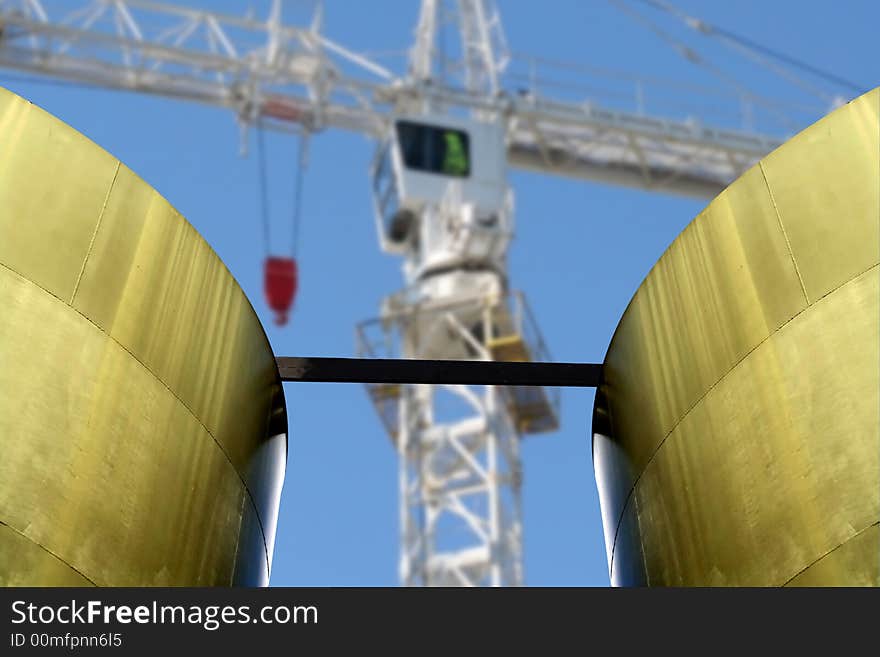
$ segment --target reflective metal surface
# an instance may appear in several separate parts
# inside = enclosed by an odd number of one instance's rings
[[[880,585],[880,343],[880,108],[880,90],[875,90],[828,115],[774,151],[719,195],[678,237],[644,280],[623,316],[606,355],[603,383],[597,391],[593,424],[593,453],[612,581],[616,585]]]
[[[0,507],[0,585],[260,585],[268,582],[287,447],[285,403],[272,351],[254,311],[234,279],[203,239],[157,192],[95,144],[25,100],[0,89]]]

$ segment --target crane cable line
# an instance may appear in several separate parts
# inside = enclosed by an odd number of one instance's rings
[[[698,18],[689,15],[665,0],[638,0],[643,3],[670,14],[682,21],[687,27],[707,36],[715,36],[723,40],[729,41],[755,53],[770,57],[830,82],[846,88],[855,93],[861,93],[865,90],[864,86],[835,74],[819,68],[792,56],[772,49],[745,37]]]
[[[268,174],[267,151],[265,143],[265,129],[262,118],[256,120],[258,178],[261,222],[262,226],[264,252],[266,256],[270,255],[272,249],[271,234],[271,216],[268,183]],[[292,206],[290,251],[293,258],[297,255],[300,231],[304,177],[308,162],[308,134],[304,131],[299,131],[298,154],[294,180]]]
[[[300,130],[298,140],[298,160],[295,175],[292,224],[291,247],[291,252],[294,257],[297,255],[301,220],[303,190],[303,186],[305,174],[308,163],[308,155],[309,135],[307,131]]]
[[[794,122],[762,97],[751,90],[738,80],[704,58],[695,50],[660,27],[656,23],[630,7],[622,0],[607,0],[610,4],[656,35],[684,59],[695,65],[702,67],[734,88],[743,99],[763,107],[770,113],[776,116],[779,121],[791,129],[796,129]]]
[[[721,37],[722,42],[726,45],[735,49],[753,61],[757,62],[761,66],[769,69],[792,84],[827,103],[834,103],[836,98],[808,83],[796,75],[749,48],[737,41],[732,41]],[[701,33],[705,36],[720,36],[716,33],[720,29],[704,21],[690,16],[663,0],[640,0],[649,6],[671,14],[676,18],[680,20],[689,28]]]
[[[261,223],[262,223],[264,255],[267,257],[271,254],[271,239],[267,173],[266,152],[263,121],[260,117],[257,121],[256,137],[257,135],[257,157]]]

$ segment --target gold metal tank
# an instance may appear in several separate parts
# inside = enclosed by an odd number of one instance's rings
[[[285,402],[273,354],[256,314],[228,270],[198,233],[154,190],[113,157],[69,127],[23,99],[0,88],[0,585],[265,585],[268,581],[287,447]]]
[[[593,456],[613,585],[749,586],[880,585],[880,233],[880,90],[875,90],[838,109],[778,148],[721,193],[676,239],[642,283],[620,321],[605,358],[603,384],[597,391],[593,422]]]

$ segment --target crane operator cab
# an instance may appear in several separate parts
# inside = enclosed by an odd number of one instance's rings
[[[452,269],[501,270],[512,231],[512,196],[506,181],[506,154],[504,126],[460,117],[422,115],[418,116],[397,116],[391,123],[388,137],[380,146],[373,167],[374,212],[381,246],[384,251],[405,255],[408,278],[415,280]]]

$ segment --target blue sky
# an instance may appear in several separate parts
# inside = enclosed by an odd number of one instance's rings
[[[232,115],[222,110],[135,95],[25,83],[0,71],[0,83],[35,102],[89,136],[153,185],[193,223],[227,264],[260,313],[277,355],[353,356],[355,324],[377,314],[381,297],[401,288],[400,262],[379,252],[373,228],[367,170],[374,146],[361,136],[338,132],[325,132],[313,139],[305,185],[300,247],[300,291],[291,325],[279,330],[272,323],[262,295],[260,230],[256,160],[238,157],[238,133]],[[600,362],[623,309],[654,262],[706,202],[512,171],[516,200],[517,237],[510,251],[511,286],[526,293],[555,360]],[[354,385],[286,385],[291,432],[290,455],[279,520],[272,585],[301,586],[395,585],[397,581],[397,472],[395,455],[361,387]],[[523,441],[525,578],[528,585],[608,585],[607,567],[590,452],[591,390],[565,390],[561,431]],[[603,0],[552,0],[541,3],[498,0],[511,50],[592,66],[719,87],[718,82]],[[791,0],[677,1],[688,12],[871,88],[880,81],[875,32],[880,16],[880,4],[868,0],[825,3]],[[325,1],[325,34],[356,51],[404,51],[410,43],[418,8],[415,0]],[[784,102],[813,105],[797,115],[800,125],[822,113],[823,105],[698,35],[687,38],[721,68]],[[269,137],[271,210],[276,231],[285,231],[291,207],[295,145],[291,137]],[[250,6],[264,13],[267,2],[187,0],[186,4],[242,14]],[[720,116],[731,113],[731,103],[716,99],[707,103],[681,92],[666,97]],[[676,35],[686,34],[659,13],[643,10]],[[288,19],[301,17],[300,3],[289,0]],[[672,107],[667,115],[683,117],[688,113]]]

